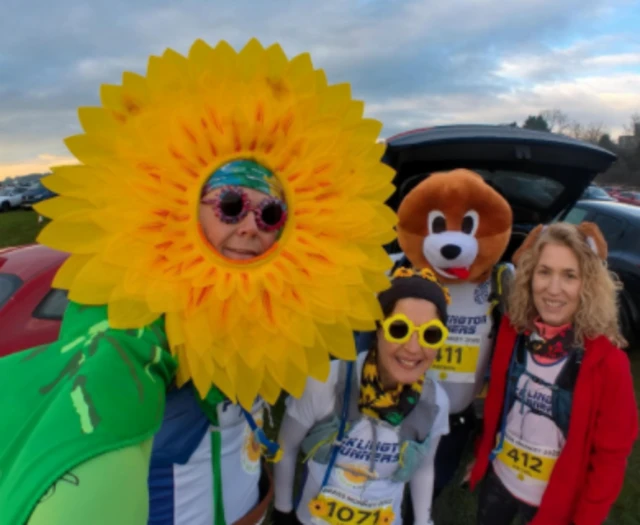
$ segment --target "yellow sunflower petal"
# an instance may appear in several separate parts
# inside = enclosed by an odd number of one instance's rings
[[[106,232],[97,226],[91,219],[91,210],[83,210],[68,213],[54,221],[47,224],[39,234],[37,241],[50,247],[64,252],[81,253],[87,254],[99,251],[103,245],[106,239]]]
[[[266,61],[268,65],[267,78],[280,78],[284,73],[287,66],[287,58],[283,50],[279,44],[273,44],[266,49]]]
[[[183,321],[181,313],[170,312],[165,315],[165,328],[170,344],[170,348],[174,351],[179,348],[180,348],[182,352],[185,347],[186,341]]]
[[[94,162],[98,164],[113,154],[113,149],[110,143],[101,142],[99,138],[88,135],[77,135],[69,137],[65,140],[65,144],[71,153],[81,162],[90,165]]]
[[[235,396],[235,389],[233,383],[228,377],[227,371],[215,368],[209,360],[203,359],[195,352],[184,352],[188,354],[188,373],[201,398],[205,398],[208,394],[211,388],[212,382],[212,378],[215,378],[215,385],[226,395],[232,400]]]
[[[178,365],[175,378],[177,387],[179,388],[185,384],[192,380],[192,376],[190,371],[190,367],[188,361],[188,355],[183,345],[179,345],[171,349],[172,354]]]
[[[239,403],[245,407],[253,405],[263,383],[263,376],[264,370],[262,367],[253,369],[246,366],[241,359],[239,359],[237,369],[236,385],[237,391],[236,395]]]
[[[306,352],[306,358],[308,365],[308,374],[313,378],[321,382],[325,382],[328,378],[330,371],[330,362],[328,349],[319,345],[305,348]]]
[[[279,384],[271,375],[267,369],[265,369],[262,386],[261,385],[260,391],[261,395],[266,402],[274,406],[277,402],[281,392]]]
[[[75,198],[63,197],[54,197],[36,203],[33,207],[40,215],[53,219],[58,218],[66,214],[71,210],[93,210],[94,206],[89,202],[85,200]]]
[[[136,328],[150,324],[160,317],[160,313],[155,313],[150,311],[145,301],[135,299],[125,292],[122,287],[116,287],[113,292],[108,304],[108,310],[109,322],[112,327],[118,329],[131,329]]]
[[[355,359],[356,354],[355,341],[353,333],[348,326],[337,324],[327,325],[317,324],[318,333],[325,346],[333,356],[339,359],[350,361]]]
[[[117,130],[118,126],[117,121],[112,114],[103,108],[89,107],[83,107],[78,110],[78,114],[81,125],[85,132],[89,134],[99,135],[101,134],[107,137],[112,136]]]
[[[205,368],[201,368],[200,374],[203,378],[198,380],[198,384],[202,384],[202,391],[208,392],[211,387],[212,382],[211,377],[214,378],[213,384],[224,394],[230,399],[236,399],[235,375],[232,379],[229,374],[230,371],[217,367],[216,367],[212,375],[208,376]],[[252,405],[248,406],[244,405],[245,408],[250,409]]]
[[[105,263],[97,256],[90,259],[77,274],[73,282],[74,285],[69,294],[69,299],[80,304],[97,305],[103,305],[108,303],[116,286],[121,282],[124,276],[125,269],[120,267]]]
[[[289,362],[286,366],[286,370],[284,380],[285,387],[289,394],[296,398],[300,398],[304,392],[306,384],[306,376],[302,374],[294,367]],[[294,350],[291,347],[289,351]]]
[[[52,286],[53,288],[70,290],[77,275],[82,269],[94,256],[93,254],[84,255],[74,254],[65,260],[53,279]]]

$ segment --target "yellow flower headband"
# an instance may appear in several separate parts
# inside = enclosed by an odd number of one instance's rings
[[[449,291],[438,279],[436,274],[430,268],[417,269],[402,267],[400,267],[393,272],[392,279],[401,278],[419,277],[434,282],[442,289],[447,305],[451,305],[451,299]]]
[[[382,124],[363,117],[364,103],[352,99],[348,84],[329,85],[323,70],[314,69],[307,53],[289,60],[278,44],[265,48],[253,39],[238,53],[224,41],[213,48],[198,39],[185,57],[172,50],[150,58],[145,76],[124,72],[121,85],[101,86],[101,107],[81,108],[78,115],[85,133],[68,138],[65,143],[81,164],[55,168],[44,184],[60,196],[37,205],[38,213],[53,219],[37,241],[71,254],[54,279],[53,287],[67,289],[71,301],[88,305],[107,305],[111,327],[126,329],[143,327],[163,315],[171,352],[178,358],[178,385],[192,380],[203,398],[214,384],[231,399],[250,409],[257,394],[274,404],[283,388],[298,398],[309,375],[323,382],[329,373],[329,355],[348,360],[356,358],[353,331],[373,329],[381,311],[375,295],[390,285],[386,273],[393,263],[382,247],[394,239],[395,213],[384,204],[393,191],[393,170],[381,162],[385,146],[376,142]],[[289,213],[280,239],[267,253],[249,261],[229,261],[214,250],[202,235],[197,217],[201,189],[213,171],[231,161],[250,159],[273,173],[282,185]]]

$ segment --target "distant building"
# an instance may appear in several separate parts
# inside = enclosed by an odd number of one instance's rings
[[[624,136],[620,136],[618,142],[620,149],[631,150],[637,148],[640,144],[640,137],[628,135]]]
[[[638,123],[634,123],[634,135],[624,135],[620,136],[618,140],[618,144],[621,149],[625,149],[630,150],[640,147],[640,122],[636,122]]]

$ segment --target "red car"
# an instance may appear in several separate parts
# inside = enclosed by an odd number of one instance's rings
[[[636,191],[619,191],[615,196],[618,201],[621,202],[638,206],[640,206],[640,192]]]
[[[0,249],[0,357],[21,350],[52,342],[57,339],[63,314],[68,302],[66,291],[51,289],[51,284],[57,270],[69,255],[40,245],[34,244],[17,247]]]

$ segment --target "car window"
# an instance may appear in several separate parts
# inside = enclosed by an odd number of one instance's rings
[[[471,165],[465,165],[465,169],[470,169],[480,174],[486,182],[505,198],[512,206],[514,223],[531,223],[536,224],[542,221],[542,216],[566,189],[562,183],[547,176],[521,171],[497,169],[493,170]],[[401,200],[423,180],[431,174],[422,172],[405,178],[398,188],[398,193]]]
[[[622,236],[626,226],[626,221],[598,212],[593,219],[602,232],[605,239],[610,246],[614,246],[616,241]]]
[[[68,304],[68,294],[67,290],[52,289],[37,306],[33,313],[33,317],[40,319],[55,320],[62,320],[63,316]]]
[[[578,224],[582,222],[588,214],[588,210],[578,207],[580,206],[575,206],[569,211],[563,221],[573,224]]]
[[[622,251],[634,254],[640,257],[640,227],[628,224],[625,231],[623,236],[618,242]]]
[[[511,202],[516,202],[522,205],[529,205],[535,209],[546,208],[564,191],[564,186],[559,182],[541,175],[527,173],[502,170],[490,171],[479,169],[478,171],[485,179],[491,185],[497,189]]]
[[[0,274],[0,309],[4,306],[20,287],[23,283],[21,279],[15,275],[11,274]]]
[[[591,187],[590,190],[590,194],[595,198],[605,198],[605,199],[610,197],[608,193],[601,188],[597,187]]]

